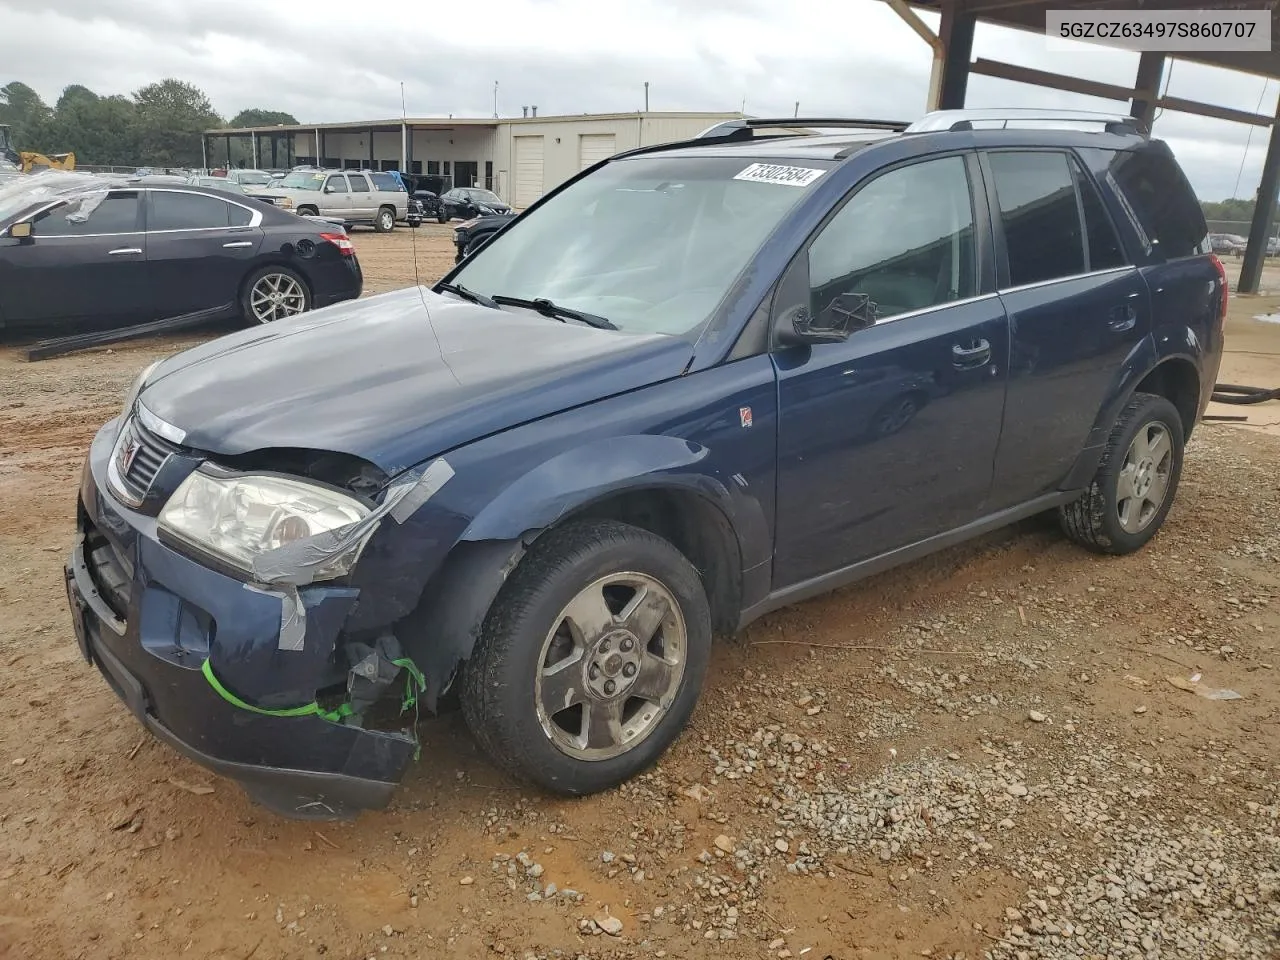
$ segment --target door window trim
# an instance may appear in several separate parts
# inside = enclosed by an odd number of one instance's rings
[[[242,203],[219,196],[213,197],[207,194],[189,190],[177,190],[166,188],[147,188],[145,192],[150,193],[156,192],[171,193],[196,194],[246,210],[251,216],[249,223],[235,226],[227,225],[216,227],[175,228],[160,230],[145,229],[145,233],[149,235],[161,235],[177,233],[208,232],[220,230],[241,231],[255,228],[261,225],[263,217],[262,211],[253,209]]]
[[[979,165],[978,150],[971,148],[962,148],[913,157],[877,169],[853,185],[812,230],[781,272],[768,297],[772,301],[769,314],[769,353],[789,348],[778,344],[777,331],[781,307],[779,294],[785,282],[802,258],[805,262],[806,289],[808,285],[807,257],[811,246],[827,227],[862,190],[885,175],[913,166],[949,158],[959,158],[962,162],[969,193],[974,235],[974,257],[975,283],[979,292],[969,297],[939,303],[876,320],[876,327],[902,319],[908,319],[954,306],[974,303],[996,298],[998,277],[994,255],[994,218],[985,181],[986,171]],[[850,336],[850,341],[860,331],[855,331]]]

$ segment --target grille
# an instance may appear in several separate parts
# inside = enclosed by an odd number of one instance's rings
[[[116,448],[117,471],[128,491],[140,500],[145,497],[161,468],[173,451],[165,442],[144,429],[135,418],[130,418],[123,428]]]

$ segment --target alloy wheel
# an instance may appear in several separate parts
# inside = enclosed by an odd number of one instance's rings
[[[306,295],[300,283],[292,276],[282,273],[270,273],[261,277],[253,286],[250,292],[250,307],[256,320],[261,323],[268,323],[301,313],[306,309]]]
[[[652,577],[640,573],[626,572],[605,576],[584,587],[561,612],[542,645],[535,684],[536,714],[545,734],[560,751],[579,760],[609,760],[633,748],[653,731],[669,710],[684,676],[688,633],[680,607],[669,589]]]
[[[1168,491],[1173,461],[1173,444],[1167,428],[1157,420],[1144,425],[1139,429],[1128,450],[1117,480],[1116,504],[1121,527],[1128,533],[1135,534],[1145,529],[1159,512]]]

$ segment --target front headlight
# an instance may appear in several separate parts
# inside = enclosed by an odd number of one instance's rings
[[[276,202],[281,208],[288,209],[293,208],[294,204],[292,199],[288,197],[281,197]]]
[[[151,363],[138,374],[125,396],[121,412],[121,425],[130,416],[141,392],[145,387],[151,374],[162,361],[158,360]]]
[[[160,528],[179,539],[208,552],[252,576],[255,559],[271,551],[356,524],[370,515],[370,509],[350,496],[308,482],[277,477],[255,475],[219,477],[198,470],[189,475],[166,504],[158,518]],[[363,546],[363,540],[343,552],[308,566],[311,579],[322,580],[347,575]]]

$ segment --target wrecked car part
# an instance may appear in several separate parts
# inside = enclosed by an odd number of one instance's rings
[[[84,222],[105,199],[109,191],[127,186],[127,181],[121,178],[66,171],[50,170],[17,178],[0,186],[0,217],[11,215],[30,208],[32,212],[60,200],[66,201],[66,206],[61,212],[69,222]]]
[[[455,473],[444,459],[437,459],[419,473],[411,473],[391,485],[380,505],[355,522],[292,541],[255,556],[252,561],[252,574],[259,583],[306,585],[317,580],[345,574],[358,557],[361,550],[383,518],[389,514],[397,524],[402,524],[447,482]]]
[[[164,333],[170,333],[197,327],[225,317],[225,308],[220,306],[171,317],[115,329],[96,331],[42,340],[19,350],[19,357],[28,363],[52,358],[87,349]]]

